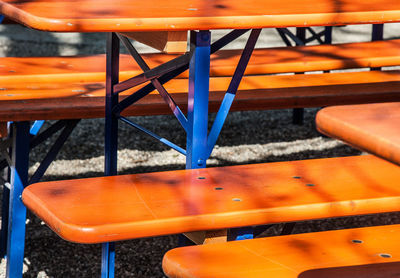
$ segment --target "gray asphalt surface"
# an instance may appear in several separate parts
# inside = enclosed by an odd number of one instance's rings
[[[305,124],[300,126],[291,124],[291,110],[282,110],[232,113],[228,118],[216,147],[208,163],[210,167],[221,165],[229,165],[353,155],[361,153],[332,139],[323,137],[315,131],[314,119],[317,109],[306,109]],[[66,242],[58,237],[34,216],[29,214],[27,225],[24,277],[98,277],[100,272],[101,245],[83,245]],[[59,34],[39,32],[16,25],[0,25],[0,56],[41,56],[104,53],[105,34]],[[103,136],[104,120],[82,120],[45,176],[45,180],[65,179],[94,176],[101,176],[103,172]],[[184,157],[121,123],[119,135],[119,170],[122,174],[180,169],[184,169]],[[163,277],[160,264],[163,254],[177,245],[177,236],[167,236],[154,238],[126,241],[117,244],[116,267],[116,277]],[[400,223],[399,213],[342,218],[331,220],[311,221],[299,223],[295,229],[295,233],[383,224]],[[181,146],[185,146],[185,136],[176,120],[169,116],[152,116],[150,117],[135,117],[134,121],[147,127],[164,137],[172,139]],[[334,28],[334,42],[367,41],[370,37],[371,26],[354,26]],[[264,30],[258,46],[277,46],[283,44],[274,30]],[[44,144],[32,151],[30,172],[34,171],[43,155],[50,145]],[[400,26],[395,24],[386,26],[385,38],[399,37]],[[276,235],[282,227],[278,225],[267,231],[264,235]],[[240,48],[246,40],[241,37],[231,48]],[[3,259],[0,265],[0,276],[4,277],[5,262]],[[141,52],[151,52],[152,50],[136,44]],[[218,37],[224,32],[216,32],[212,37]]]

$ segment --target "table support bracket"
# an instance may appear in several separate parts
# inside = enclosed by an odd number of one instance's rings
[[[247,66],[261,31],[261,28],[252,30],[249,38],[243,51],[227,91],[222,102],[218,111],[209,135],[207,142],[207,159],[211,154],[213,149],[216,143],[232,104],[237,91]]]

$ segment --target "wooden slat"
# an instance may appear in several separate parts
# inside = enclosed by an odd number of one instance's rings
[[[221,0],[216,3],[211,3],[205,0],[149,0],[145,1],[137,0],[120,0],[116,2],[109,0],[76,0],[72,1],[36,0],[25,1],[3,0],[0,3],[0,13],[5,15],[16,21],[37,29],[49,31],[107,32],[154,31],[205,30],[214,29],[235,29],[281,27],[293,26],[336,25],[396,22],[400,21],[400,2],[391,0],[358,1],[348,0],[335,1],[329,0],[306,0],[302,1],[294,0],[281,1],[277,0],[247,0],[237,1]]]
[[[301,72],[331,70],[354,68],[396,66],[400,64],[400,39],[383,41],[329,45],[304,46],[260,49],[254,51],[245,72],[246,75],[258,75],[276,73]],[[25,82],[36,82],[40,80],[45,81],[51,79],[56,82],[62,81],[68,78],[69,81],[103,81],[105,77],[105,55],[95,55],[91,56],[41,57],[0,57],[0,80],[2,84],[20,82],[22,75]],[[214,77],[225,76],[232,76],[241,54],[241,50],[221,50],[211,56],[211,62],[210,75]],[[143,73],[130,56],[121,54],[120,61],[120,68],[125,78]],[[143,54],[144,59],[151,69],[178,56],[171,54],[154,53],[152,54]],[[185,72],[179,77],[187,78],[189,72]]]
[[[386,103],[382,104],[374,104],[330,107],[319,111],[316,120],[318,130],[329,136],[342,140],[359,149],[372,153],[395,163],[400,164],[400,103]]]
[[[400,230],[400,225],[383,226],[333,231],[246,240],[219,244],[186,247],[174,249],[166,253],[163,260],[163,269],[166,275],[171,278],[189,278],[212,277],[239,278],[243,277],[250,278],[347,278],[385,278],[398,276],[400,265],[400,249],[397,243]]]
[[[239,91],[232,107],[233,111],[261,110],[300,107],[315,107],[332,105],[396,101],[400,101],[400,71],[370,71],[369,72],[335,73],[304,75],[248,76],[244,77],[239,87]],[[50,83],[46,81],[39,83],[21,83],[3,84],[4,88],[0,92],[0,121],[11,121],[76,118],[99,118],[104,117],[104,83],[96,82],[70,83],[66,82]],[[169,108],[158,94],[154,92],[127,109],[123,114],[128,116],[170,114],[171,112]],[[217,111],[231,78],[217,77],[210,80],[210,92],[209,109],[213,112]],[[184,112],[186,110],[188,81],[184,79],[177,79],[166,83],[165,87]],[[121,94],[122,99],[135,90],[129,90]]]
[[[24,190],[22,198],[25,205],[44,221],[58,234],[66,240],[84,243],[104,242],[169,234],[273,223],[353,215],[398,211],[400,200],[400,189],[397,184],[400,177],[400,168],[383,160],[370,156],[310,160],[177,171],[47,182],[30,185]]]
[[[196,244],[212,244],[222,242],[227,242],[228,233],[228,229],[220,229],[222,230],[202,231],[198,231],[194,232],[184,233],[184,235]]]
[[[104,116],[104,83],[105,59],[104,55],[80,57],[44,57],[28,58],[5,57],[0,59],[0,102],[0,121],[75,118],[95,118]],[[276,76],[248,76],[244,78],[232,110],[253,110],[298,107],[304,107],[389,101],[399,101],[399,71],[386,72],[341,73],[318,75]],[[318,70],[327,70],[343,68],[388,66],[400,64],[400,40],[376,42],[284,48],[258,49],[254,52],[246,71],[246,75],[259,75],[277,72],[296,72]],[[212,55],[211,70],[211,80],[210,111],[216,111],[225,91],[229,84],[231,78],[219,78],[232,75],[240,55],[239,50],[225,50]],[[152,94],[127,110],[124,115],[158,115],[171,112],[158,95]],[[167,83],[166,87],[184,111],[187,102],[187,90],[188,84],[186,72],[177,79]],[[142,72],[129,55],[121,55],[121,70],[120,79],[124,80]],[[144,58],[151,68],[177,57],[177,55],[161,54],[145,54]]]
[[[122,34],[128,37],[165,53],[183,53],[187,51],[188,35],[188,31],[160,31],[158,32],[126,32]]]

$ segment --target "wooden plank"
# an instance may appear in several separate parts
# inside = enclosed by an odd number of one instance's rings
[[[64,239],[71,241],[85,243],[105,242],[144,237],[245,226],[354,215],[398,211],[400,200],[400,189],[397,184],[400,177],[400,168],[390,163],[372,156],[351,157],[310,160],[175,171],[48,182],[33,184],[25,189],[22,197],[24,204]]]
[[[200,245],[203,244],[212,244],[222,242],[227,242],[227,237],[228,233],[227,229],[220,229],[222,230],[201,231],[197,231],[188,233],[184,233],[184,235],[196,244]]]
[[[359,149],[369,152],[400,165],[400,103],[384,103],[382,104],[374,104],[330,107],[320,111],[317,116],[316,120],[317,126],[319,131],[329,136],[342,140],[351,145]]]
[[[363,278],[367,277],[378,278],[397,277],[400,266],[400,247],[396,244],[400,230],[400,225],[383,226],[333,231],[264,238],[209,245],[184,247],[171,250],[166,253],[163,260],[163,270],[168,277],[191,278],[208,277],[245,278],[261,278],[265,277],[274,278]]]
[[[183,53],[187,51],[188,35],[188,31],[161,31],[157,32],[126,32],[122,34],[128,37],[158,50],[165,53]]]
[[[104,116],[104,99],[105,59],[104,55],[77,57],[6,57],[0,59],[0,102],[0,121],[75,118],[95,118]],[[399,72],[395,71],[376,72],[341,73],[318,75],[274,76],[245,76],[239,88],[239,92],[231,110],[252,110],[299,107],[314,107],[330,105],[364,103],[388,101],[399,101]],[[400,40],[376,42],[284,48],[260,49],[255,50],[246,71],[247,75],[259,75],[277,72],[297,72],[317,70],[329,70],[343,68],[388,66],[400,64]],[[215,53],[212,57],[211,65],[210,100],[210,111],[216,111],[231,78],[218,78],[232,75],[240,55],[240,50],[227,50]],[[169,114],[170,110],[158,95],[152,94],[125,111],[125,115],[152,115]],[[187,71],[178,78],[164,85],[184,111],[187,103]],[[121,55],[121,70],[120,79],[124,80],[142,72],[129,55]],[[142,55],[151,68],[177,57],[177,55],[156,53]],[[132,90],[122,93],[122,98]]]
[[[298,26],[304,27],[318,25],[322,26],[395,22],[400,21],[400,2],[391,0],[360,1],[348,0],[335,1],[329,0],[305,0],[300,2],[296,0],[279,1],[275,0],[247,0],[237,1],[221,0],[214,4],[204,0],[195,1],[189,0],[149,0],[145,1],[137,0],[121,0],[117,2],[109,0],[77,0],[73,1],[35,0],[26,1],[2,0],[0,4],[0,13],[16,21],[34,28],[48,31],[77,32],[116,32],[147,31],[168,31],[260,28]]]
[[[382,72],[378,71],[368,71],[370,72],[334,73],[303,75],[247,76],[243,78],[231,110],[236,111],[262,110],[301,107],[315,107],[331,105],[396,101],[400,101],[400,75],[399,71]],[[94,82],[72,83],[65,82],[51,83],[47,81],[43,83],[17,83],[13,81],[10,85],[2,84],[4,89],[0,91],[0,120],[4,121],[81,118],[99,118],[104,117],[104,82]],[[123,115],[130,116],[171,114],[169,107],[155,91],[124,111]],[[216,77],[210,79],[210,89],[209,108],[210,112],[216,112],[232,78]],[[184,112],[187,108],[187,79],[175,79],[165,84],[165,87]],[[121,93],[121,99],[134,92],[137,88]]]
[[[353,68],[395,66],[400,64],[400,40],[340,44],[334,45],[323,45],[256,49],[253,53],[245,72],[246,75],[257,75],[279,73],[317,71]],[[22,77],[25,82],[45,81],[51,78],[55,83],[70,77],[69,82],[90,80],[91,81],[103,81],[105,77],[105,55],[87,56],[45,57],[0,57],[0,77],[1,83],[8,82],[20,82]],[[221,50],[211,56],[211,64],[210,75],[214,77],[221,76],[232,76],[241,55],[241,50]],[[129,55],[121,54],[120,61],[120,69],[126,78],[143,72]],[[143,54],[144,61],[152,68],[178,57],[179,55],[155,53]],[[186,71],[180,78],[189,77]]]

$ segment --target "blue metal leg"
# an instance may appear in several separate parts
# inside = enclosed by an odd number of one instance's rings
[[[42,127],[45,121],[43,120],[38,120],[34,122],[30,130],[30,134],[33,135],[37,135],[39,131]]]
[[[304,108],[294,108],[292,114],[292,123],[296,125],[303,125],[304,121]],[[303,45],[305,44],[306,36],[306,28],[302,27],[304,28],[297,27],[299,28],[296,28],[296,36],[302,43],[303,44],[297,43],[295,44],[297,45]]]
[[[1,224],[0,239],[0,258],[6,258],[7,246],[8,222],[9,204],[10,192],[10,188],[5,184],[3,185],[2,200]],[[5,168],[2,167],[3,165],[0,166],[0,171],[6,171],[5,174],[5,180],[6,182],[10,182],[11,173],[10,168],[10,164],[5,158]],[[11,156],[11,146],[5,151],[7,151],[9,156],[10,154]],[[12,138],[12,130],[10,130],[10,134],[9,134],[8,138]]]
[[[1,221],[2,219],[1,225],[1,229],[0,238],[1,236],[0,243],[0,258],[5,258],[6,256],[7,239],[8,223],[9,199],[10,195],[10,191],[8,187],[4,185],[3,188],[2,202],[2,206]],[[7,167],[8,174],[8,178],[5,180],[9,181],[10,173],[9,169]]]
[[[193,56],[192,56],[189,67],[189,82],[188,105],[187,145],[186,168],[189,169],[206,167],[207,151],[208,116],[209,79],[210,63],[210,45],[211,33],[208,31],[201,31],[197,32],[191,31],[191,47],[195,47]]]
[[[13,125],[13,139],[12,154],[11,177],[10,203],[9,210],[8,232],[7,247],[7,260],[6,277],[22,277],[23,262],[24,254],[25,229],[26,215],[26,208],[23,204],[21,198],[22,191],[27,184],[28,180],[29,152],[29,142],[30,138],[29,131],[30,126],[28,122],[15,122]]]
[[[118,119],[112,112],[113,107],[118,104],[118,94],[114,94],[114,85],[118,83],[119,69],[119,51],[120,41],[115,33],[108,34],[107,43],[106,94],[106,106],[105,129],[105,175],[108,176],[117,174],[117,157],[118,139]],[[104,243],[102,247],[102,271],[101,278],[110,278],[114,277],[114,269],[115,247],[115,243]]]
[[[115,243],[111,242],[112,243],[106,243],[102,244],[102,261],[101,274],[101,278],[107,278],[114,277],[115,254]]]
[[[235,228],[229,230],[228,238],[229,242],[231,240],[240,240],[253,239],[254,237],[254,228],[250,226],[249,227]]]
[[[190,36],[191,44],[191,51],[194,51],[189,64],[189,82],[187,124],[186,165],[186,169],[206,168],[207,152],[208,117],[209,78],[210,64],[210,49],[211,33],[208,31],[199,31],[201,32],[192,31]],[[190,241],[181,234],[179,241],[179,246],[187,245],[191,245]]]
[[[383,40],[384,24],[373,24],[372,27],[372,41]]]
[[[325,29],[324,40],[324,44],[331,44],[332,42],[332,37],[333,27],[331,26],[326,26]]]

